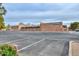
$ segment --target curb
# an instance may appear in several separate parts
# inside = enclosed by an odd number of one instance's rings
[[[69,44],[69,56],[72,56],[72,43],[75,41],[70,41]]]

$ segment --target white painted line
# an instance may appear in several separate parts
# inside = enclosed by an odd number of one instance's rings
[[[4,42],[8,44],[14,42],[18,42],[22,40],[25,40],[26,38],[22,39],[13,40],[8,42]]]
[[[5,41],[5,40],[1,41],[0,42],[1,43]]]
[[[36,42],[27,46],[23,47],[24,48],[17,50],[20,51],[21,51],[30,47],[34,45],[39,43],[40,42],[46,40],[44,39],[41,40]]]
[[[12,43],[10,44],[14,43],[22,41],[20,40],[25,40],[27,38],[25,38],[23,39],[12,40],[7,42],[6,40],[2,41],[0,41],[0,44],[8,44]],[[27,39],[27,40],[28,40],[29,39]]]

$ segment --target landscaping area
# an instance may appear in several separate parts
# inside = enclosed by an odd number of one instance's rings
[[[4,44],[0,45],[0,55],[3,56],[18,56],[17,50],[16,46],[9,44]]]

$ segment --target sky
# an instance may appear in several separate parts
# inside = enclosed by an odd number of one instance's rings
[[[3,4],[3,5],[7,11],[6,15],[4,15],[5,23],[6,24],[15,25],[19,23],[23,23],[27,24],[31,23],[29,24],[39,24],[41,22],[62,22],[66,25],[68,25],[73,22],[79,22],[79,4],[75,3],[7,3]]]

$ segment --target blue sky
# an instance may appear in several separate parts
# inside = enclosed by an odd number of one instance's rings
[[[4,16],[5,20],[5,23],[8,24],[14,25],[21,22],[26,23],[37,24],[41,22],[61,22],[61,20],[64,24],[68,25],[72,22],[78,21],[77,22],[79,21],[79,4],[75,3],[69,3],[71,4],[67,3],[6,3],[4,4],[3,4],[7,11],[6,15]]]

